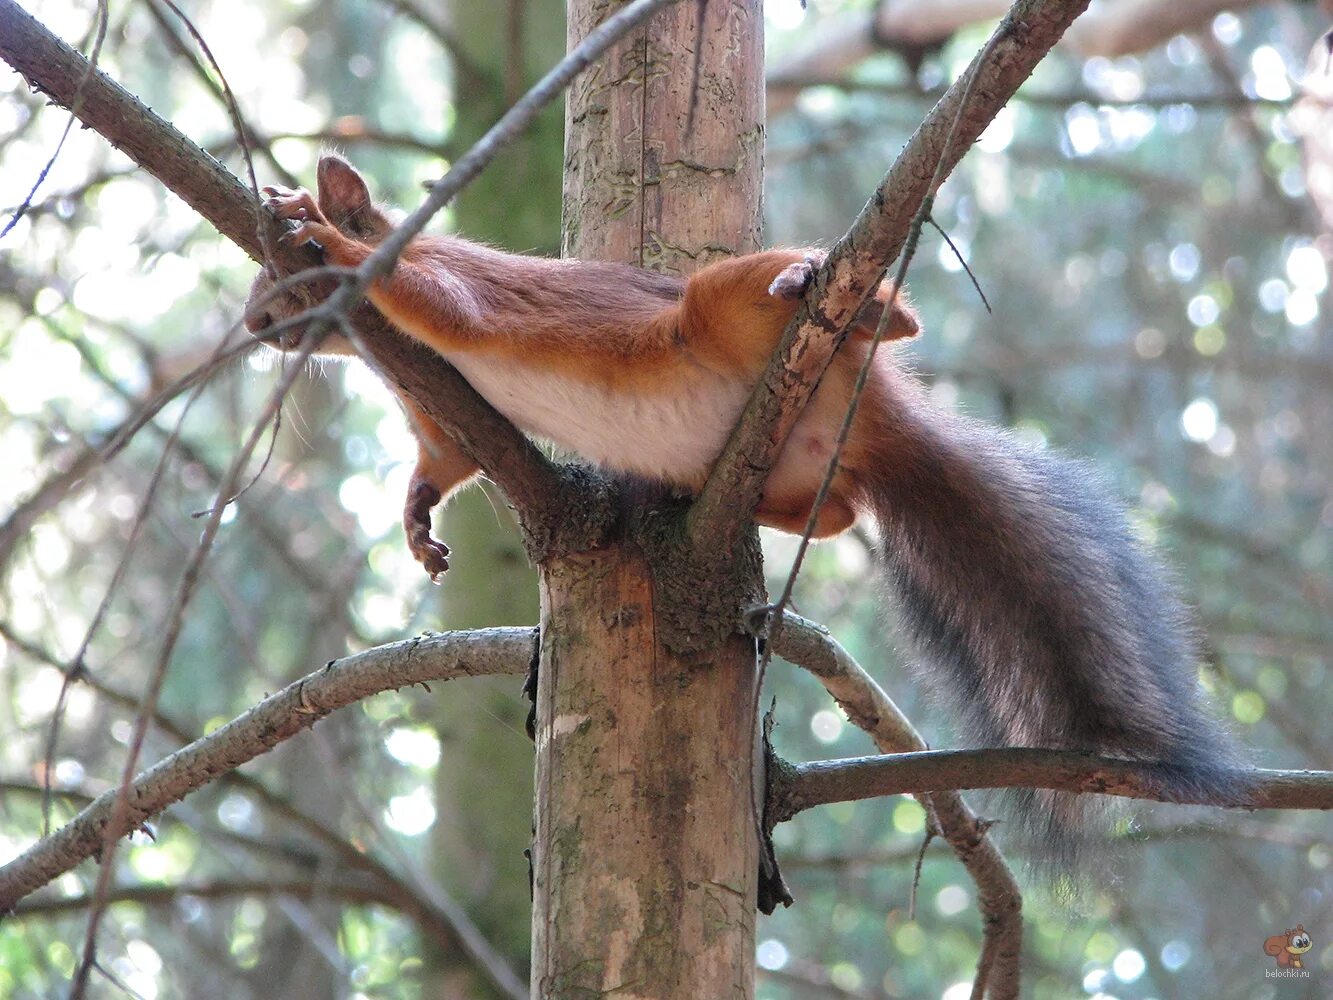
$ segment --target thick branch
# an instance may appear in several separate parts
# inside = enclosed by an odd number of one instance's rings
[[[906,242],[914,216],[927,197],[940,162],[950,172],[1089,0],[1019,0],[978,57],[924,120],[848,232],[835,245],[785,334],[689,517],[690,542],[696,551],[728,556],[757,508],[764,484],[791,429],[822,376],[845,329]],[[944,148],[951,133],[955,135],[949,149]]]
[[[929,751],[808,763],[794,766],[779,792],[785,799],[783,816],[789,817],[816,805],[916,792],[922,789],[1040,788],[1079,793],[1092,793],[1177,803],[1251,809],[1333,809],[1333,772],[1259,769],[1237,769],[1236,778],[1248,791],[1226,800],[1166,793],[1152,775],[1150,767],[1138,763],[1074,751],[1027,748],[991,748],[976,750]]]
[[[114,833],[119,837],[142,826],[149,818],[203,785],[264,753],[338,709],[376,693],[431,681],[520,671],[534,656],[536,637],[533,628],[498,628],[428,635],[383,646],[337,660],[291,684],[232,721],[160,761],[136,777],[131,786],[124,823]],[[0,868],[0,914],[9,911],[19,899],[67,871],[100,849],[119,789],[105,792],[61,829]]]

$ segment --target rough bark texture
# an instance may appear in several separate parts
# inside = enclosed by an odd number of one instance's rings
[[[576,80],[568,93],[566,124],[564,255],[631,262],[652,269],[685,274],[715,259],[757,250],[760,242],[763,134],[763,29],[761,4],[753,0],[710,0],[699,23],[699,4],[682,2],[655,16],[646,29],[614,48],[603,61]],[[582,0],[569,5],[569,39],[571,46],[619,5],[602,0]],[[688,133],[696,55],[700,57],[698,94]]]
[[[657,635],[651,569],[641,554],[626,545],[550,562],[542,575],[543,637],[539,698],[535,896],[532,993],[543,998],[584,997],[614,991],[625,997],[751,997],[753,988],[756,852],[750,815],[752,660],[744,643],[732,644],[710,664],[691,664],[669,653]]]
[[[735,633],[736,603],[716,608],[713,641],[687,657],[670,640],[671,580],[689,579],[689,569],[669,559],[670,546],[640,546],[631,538],[590,553],[547,559],[542,570],[543,640],[538,700],[537,814],[532,985],[534,996],[710,997],[745,998],[753,996],[757,842],[752,818],[754,661],[752,644]],[[762,171],[762,17],[758,1],[713,2],[700,29],[695,4],[679,4],[658,16],[641,35],[626,40],[573,86],[568,102],[564,251],[571,256],[623,260],[685,274],[715,257],[757,249]],[[570,43],[584,35],[615,6],[584,0],[570,4]],[[694,130],[687,136],[694,51],[703,42]]]

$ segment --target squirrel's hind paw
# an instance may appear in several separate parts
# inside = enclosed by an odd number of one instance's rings
[[[431,509],[441,500],[441,493],[431,482],[417,479],[410,488],[404,514],[404,526],[409,549],[414,557],[423,567],[434,582],[439,582],[439,577],[449,569],[449,546],[431,536]]]

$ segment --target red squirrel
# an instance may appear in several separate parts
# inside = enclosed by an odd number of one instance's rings
[[[886,568],[905,628],[946,698],[959,706],[971,744],[1079,749],[1145,762],[1166,796],[1227,795],[1234,791],[1231,745],[1204,711],[1196,690],[1196,645],[1183,607],[1161,568],[1134,538],[1122,512],[1089,469],[984,424],[936,410],[888,349],[873,359],[870,379],[815,535],[831,538],[864,516],[878,525]],[[684,280],[619,264],[513,255],[451,236],[419,235],[408,244],[391,273],[371,284],[367,297],[398,329],[438,351],[496,408],[528,434],[553,441],[607,470],[655,480],[689,492],[700,488],[823,256],[819,250],[771,250],[712,263]],[[894,340],[918,333],[917,314],[884,283],[870,299],[798,421],[769,478],[756,520],[789,533],[803,530],[876,323],[892,299],[887,335]],[[266,187],[267,203],[279,218],[298,222],[289,239],[318,244],[327,264],[358,266],[393,227],[358,173],[337,155],[319,162],[317,192]],[[443,568],[443,553],[429,537],[428,509],[479,471],[450,438],[406,401],[425,440],[406,518],[414,552],[432,574]],[[1081,803],[1041,792],[1026,817],[1054,854],[1074,847]],[[263,304],[263,275],[251,296],[246,325],[259,332],[295,308],[289,303]]]

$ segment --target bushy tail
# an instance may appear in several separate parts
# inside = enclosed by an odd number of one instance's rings
[[[909,404],[890,406],[880,428],[894,460],[861,472],[867,502],[881,530],[887,568],[906,630],[936,689],[961,712],[964,736],[972,745],[1077,749],[1148,763],[1165,797],[1228,794],[1237,789],[1224,772],[1238,762],[1231,741],[1201,705],[1197,685],[1196,637],[1165,572],[1134,538],[1110,492],[1086,466],[1019,443],[994,427],[933,411],[920,399]],[[1074,864],[1088,796],[1040,792],[1020,796],[1018,820],[1033,833],[1046,860]]]

